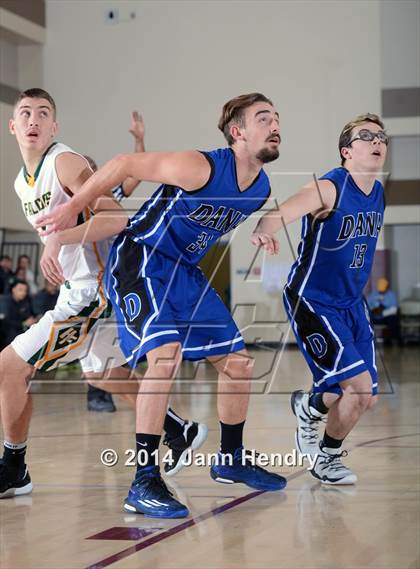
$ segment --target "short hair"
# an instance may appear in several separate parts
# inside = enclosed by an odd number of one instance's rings
[[[31,88],[20,92],[15,101],[14,110],[22,99],[27,98],[42,98],[47,100],[51,104],[53,111],[54,118],[55,120],[57,111],[55,102],[51,95],[46,91],[40,88]]]
[[[22,284],[26,286],[28,293],[29,291],[29,284],[25,281],[21,279],[15,279],[11,282],[10,287],[10,291],[14,289],[17,285]]]
[[[258,102],[265,102],[273,106],[273,102],[264,95],[260,93],[251,93],[238,96],[226,103],[223,107],[221,116],[218,123],[218,127],[223,133],[225,138],[230,146],[235,142],[229,131],[232,124],[235,124],[241,127],[245,126],[244,117],[244,113],[245,109]]]
[[[9,255],[5,254],[0,256],[0,261],[7,260],[12,261],[12,259]]]
[[[341,157],[341,165],[343,165],[346,159],[342,156],[341,152],[342,148],[348,147],[352,137],[352,132],[354,128],[364,123],[368,122],[376,124],[384,129],[384,124],[379,116],[375,114],[369,113],[359,115],[351,121],[346,124],[343,129],[340,135],[338,144],[340,157]]]

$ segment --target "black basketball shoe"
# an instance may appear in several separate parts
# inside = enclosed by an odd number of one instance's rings
[[[206,425],[200,423],[188,421],[184,424],[183,432],[179,437],[169,439],[166,435],[163,443],[170,448],[170,458],[164,460],[165,465],[164,469],[166,476],[173,476],[186,465],[190,463],[192,455],[192,451],[197,449],[203,444],[207,437],[208,429]]]
[[[0,461],[0,499],[18,496],[28,494],[32,492],[32,484],[26,464],[22,468],[18,470],[13,469],[6,465],[2,458]]]

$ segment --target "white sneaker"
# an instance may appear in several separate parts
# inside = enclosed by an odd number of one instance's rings
[[[348,468],[341,463],[341,458],[347,456],[347,451],[340,451],[340,449],[325,448],[320,444],[316,460],[314,466],[310,471],[313,476],[318,479],[324,484],[337,485],[346,485],[355,484],[357,481],[357,476]]]
[[[291,408],[297,420],[297,427],[295,437],[296,447],[300,454],[315,457],[319,451],[319,424],[323,421],[324,415],[309,405],[309,394],[301,390],[293,392],[291,396]]]

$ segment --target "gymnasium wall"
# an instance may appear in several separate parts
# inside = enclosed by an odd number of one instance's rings
[[[12,112],[12,106],[0,102],[0,139],[1,143],[0,156],[0,227],[10,229],[24,228],[27,223],[21,209],[21,206],[16,196],[13,186],[13,181],[22,165],[22,162],[15,142],[8,132],[8,122]]]
[[[338,154],[336,149],[338,133],[348,119],[363,111],[380,112],[380,34],[379,2],[281,1],[192,2],[188,1],[130,2],[61,0],[47,2],[47,40],[45,48],[45,85],[57,98],[62,138],[83,152],[90,153],[101,163],[117,152],[131,151],[131,141],[127,131],[130,109],[137,108],[144,114],[147,130],[146,147],[154,150],[219,147],[225,143],[216,125],[223,102],[238,94],[258,90],[272,97],[279,111],[283,141],[280,159],[266,168],[271,178],[273,199],[282,200],[311,178],[312,171],[319,174],[337,164]],[[232,305],[258,302],[256,318],[266,320],[277,319],[280,310],[278,288],[294,255],[283,236],[281,256],[269,264],[262,284],[263,258],[258,258],[245,280],[254,252],[249,243],[249,235],[256,219],[238,230],[231,247]],[[264,339],[275,340],[279,332],[279,327],[263,324]],[[289,229],[292,250],[297,246],[299,227],[298,222]],[[247,308],[248,314],[236,314],[240,325],[255,318]],[[119,10],[112,24],[105,18],[108,10]],[[249,330],[249,336],[261,334],[257,327]]]
[[[392,257],[391,266],[391,285],[400,300],[413,296],[413,287],[420,284],[420,267],[418,261],[419,255],[420,233],[420,223],[415,224],[396,224],[385,226],[385,242],[386,246],[391,252]]]
[[[386,214],[386,224],[401,224],[420,223],[420,24],[420,2],[416,0],[388,0],[380,3],[381,30],[382,109],[387,130],[392,137],[387,160],[392,182],[387,189],[387,204],[398,204],[388,208]]]
[[[14,180],[22,165],[22,161],[15,140],[8,132],[8,123],[13,111],[12,104],[20,90],[28,87],[37,85],[41,86],[43,82],[43,62],[42,45],[45,38],[45,31],[43,14],[45,10],[43,0],[32,0],[26,3],[9,0],[0,0],[0,159],[0,228],[8,230],[2,233],[5,239],[10,241],[15,234],[17,240],[21,237],[22,233],[18,235],[15,231],[26,232],[30,227],[21,210],[21,206],[16,197],[13,187]],[[37,240],[36,236],[28,231],[27,238]]]
[[[418,15],[420,5],[416,0],[357,1],[199,1],[111,1],[47,0],[46,5],[46,37],[34,21],[25,27],[14,15],[8,19],[24,30],[31,43],[16,42],[16,37],[1,37],[0,83],[19,88],[39,84],[51,91],[58,102],[60,138],[80,151],[93,155],[100,164],[115,153],[130,151],[133,145],[128,130],[130,109],[140,109],[146,119],[146,148],[154,150],[218,147],[225,143],[216,126],[222,104],[237,93],[259,90],[272,97],[280,113],[283,143],[279,160],[267,167],[272,185],[272,199],[282,200],[311,178],[312,172],[319,174],[337,164],[336,139],[345,121],[362,111],[381,112],[381,97],[391,89],[420,87]],[[237,307],[236,318],[241,323],[258,320],[264,323],[248,330],[247,340],[255,339],[262,331],[265,340],[276,340],[283,326],[266,323],[282,313],[279,292],[295,254],[301,223],[294,223],[281,238],[281,255],[277,258],[254,257],[254,251],[249,245],[249,236],[256,220],[251,220],[233,236],[231,251],[232,306],[254,304],[257,297],[257,306]],[[12,107],[3,101],[0,106],[2,127],[0,227],[26,230],[26,223],[10,187],[21,162],[13,139],[7,134],[7,121]],[[420,132],[418,116],[391,117],[385,120],[394,139],[388,167],[398,178],[415,177],[419,162],[415,143]],[[417,223],[419,216],[419,206],[398,205],[387,208],[386,224]],[[141,195],[148,195],[154,186],[145,183],[140,193],[127,204],[133,212],[141,205]],[[385,246],[383,234],[378,247]]]
[[[381,60],[382,78],[382,85],[383,89],[420,87],[420,39],[419,35],[420,3],[416,0],[388,0],[381,2],[380,6],[381,26],[381,46],[382,56]]]

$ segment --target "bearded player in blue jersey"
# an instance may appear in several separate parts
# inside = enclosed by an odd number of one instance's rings
[[[366,409],[373,405],[377,397],[377,373],[373,333],[363,291],[371,271],[378,235],[382,225],[385,206],[383,186],[376,178],[382,171],[387,152],[388,138],[381,120],[377,115],[364,114],[345,125],[339,139],[339,149],[342,165],[310,183],[279,206],[262,217],[252,237],[252,242],[271,253],[278,252],[278,242],[274,234],[286,224],[302,218],[302,231],[297,260],[293,265],[284,292],[284,304],[299,346],[313,374],[313,388],[311,394],[296,390],[292,395],[292,409],[297,419],[296,443],[299,452],[318,457],[310,473],[325,484],[354,484],[357,479],[356,475],[340,461],[346,453],[341,451],[342,443]],[[322,440],[318,441],[318,424],[328,412],[327,424]]]
[[[137,402],[136,442],[138,450],[148,457],[139,467],[124,506],[125,510],[157,517],[185,517],[189,510],[171,495],[161,478],[156,456],[172,383],[183,358],[191,360],[207,358],[219,372],[218,410],[221,427],[221,446],[218,463],[211,467],[211,478],[223,483],[241,482],[260,490],[281,490],[287,484],[284,478],[261,468],[243,456],[243,429],[247,414],[253,363],[245,349],[244,341],[229,312],[215,291],[210,286],[197,264],[217,239],[236,227],[265,204],[270,194],[270,184],[262,166],[279,156],[279,116],[271,101],[260,93],[238,96],[224,105],[219,125],[230,147],[207,152],[196,151],[121,155],[111,160],[92,177],[66,207],[57,209],[39,221],[38,226],[48,226],[45,234],[66,228],[77,213],[128,177],[162,184],[132,219],[114,243],[108,262],[106,278],[108,293],[118,317],[120,344],[129,364],[134,366],[146,356],[148,367],[140,387]]]

